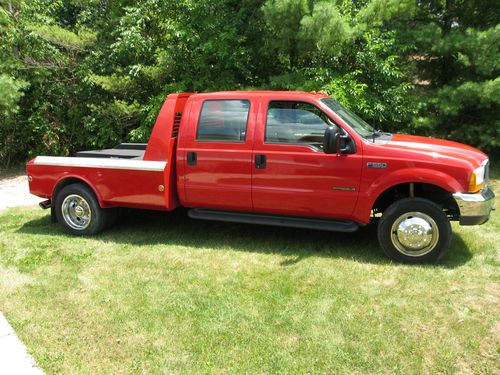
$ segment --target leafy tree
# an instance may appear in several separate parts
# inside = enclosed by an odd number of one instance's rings
[[[76,149],[108,147],[125,140],[146,141],[164,97],[172,92],[247,89],[323,90],[336,97],[375,126],[387,130],[439,136],[466,142],[498,155],[499,57],[499,20],[497,3],[491,0],[198,0],[161,1],[157,0],[0,0],[0,164],[5,165],[39,154],[72,154]]]
[[[300,63],[300,67],[282,65],[282,74],[270,78],[272,88],[287,89],[323,90],[334,96],[379,128],[387,130],[407,130],[412,117],[417,113],[413,103],[412,84],[402,68],[404,47],[398,44],[397,35],[394,31],[382,28],[383,17],[388,17],[386,13],[380,14],[379,8],[372,3],[354,5],[352,2],[316,1],[309,1],[307,11],[300,7],[302,17],[300,21],[282,29],[282,33],[286,31],[298,36],[296,43],[300,47],[297,59]],[[292,7],[285,8],[281,2],[271,1],[266,2],[267,14],[273,14],[267,21],[272,28],[279,28],[282,20],[274,14],[286,8],[288,13]],[[292,53],[282,49],[281,54]],[[293,60],[289,55],[284,61]],[[378,17],[381,21],[377,22],[373,20]],[[368,21],[359,23],[359,19]],[[400,10],[401,6],[395,9]]]
[[[416,41],[412,54],[416,59],[416,72],[415,79],[421,84],[417,91],[422,93],[425,105],[414,122],[416,130],[422,127],[432,134],[472,144],[484,149],[497,152],[500,145],[499,133],[500,127],[499,111],[500,97],[500,30],[497,1],[472,1],[444,0],[423,2],[416,14],[413,27],[401,33],[405,39],[412,38]]]

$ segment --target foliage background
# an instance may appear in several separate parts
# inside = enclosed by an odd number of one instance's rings
[[[499,155],[500,49],[499,7],[496,0],[193,0],[162,1],[158,0],[22,0],[10,1],[0,0],[0,164],[5,166],[24,161],[37,154],[68,155],[79,149],[108,147],[122,141],[146,141],[162,101],[170,92],[246,89],[280,89],[325,90],[379,129],[440,137],[466,142],[494,155]]]

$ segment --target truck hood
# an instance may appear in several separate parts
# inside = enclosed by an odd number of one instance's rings
[[[391,139],[386,145],[386,147],[398,149],[405,151],[415,151],[427,154],[437,155],[444,157],[449,157],[464,160],[466,160],[474,166],[480,165],[488,156],[476,148],[456,142],[433,138],[429,137],[415,136],[410,135],[394,134]]]

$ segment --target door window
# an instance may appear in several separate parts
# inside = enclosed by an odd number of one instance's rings
[[[326,127],[336,125],[320,109],[313,105],[305,102],[285,101],[271,101],[268,107],[266,126],[265,143],[277,143],[307,145],[317,149],[322,149],[324,134]]]
[[[250,105],[249,100],[206,100],[203,104],[199,120],[196,139],[199,141],[238,142],[244,142],[246,137],[246,132],[248,116]]]

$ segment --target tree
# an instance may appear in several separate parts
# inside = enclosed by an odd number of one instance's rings
[[[108,147],[125,140],[146,141],[164,98],[171,92],[249,89],[323,90],[334,96],[376,127],[386,130],[438,136],[465,142],[498,155],[499,137],[499,11],[494,0],[194,0],[164,1],[152,0],[0,0],[0,161],[3,166],[39,154],[68,155],[79,149]]]
[[[499,114],[500,94],[500,30],[497,1],[442,0],[422,2],[412,23],[412,29],[401,30],[402,40],[411,39],[416,41],[414,49],[411,54],[415,59],[416,66],[415,79],[420,83],[417,91],[422,93],[425,104],[414,122],[416,130],[423,128],[432,134],[468,143],[489,151],[498,153],[500,124]]]

